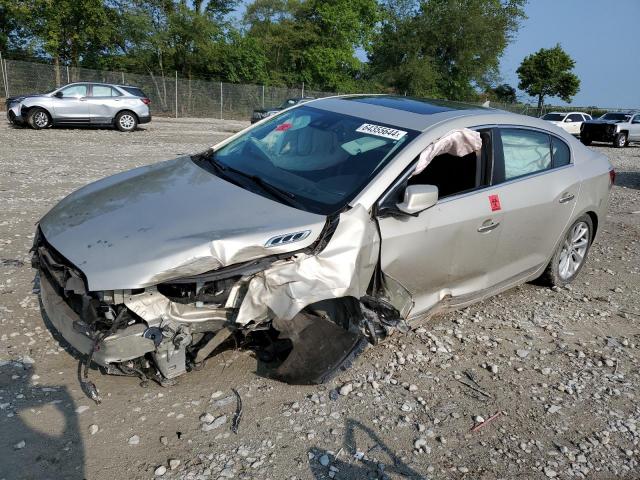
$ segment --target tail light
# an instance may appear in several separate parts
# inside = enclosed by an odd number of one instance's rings
[[[610,188],[614,185],[616,176],[616,173],[614,169],[613,168],[609,170],[609,174],[610,182],[609,188]]]
[[[141,98],[141,100],[145,105],[149,105],[151,102],[151,100],[150,99],[145,97],[146,98]]]

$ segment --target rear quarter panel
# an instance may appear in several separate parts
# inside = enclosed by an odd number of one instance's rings
[[[574,214],[574,219],[588,212],[592,212],[596,214],[599,227],[596,229],[596,237],[606,217],[609,205],[610,181],[609,172],[613,167],[606,156],[581,144],[577,141],[572,144],[572,148],[574,153],[574,161],[578,169],[582,179],[582,186],[578,197]]]

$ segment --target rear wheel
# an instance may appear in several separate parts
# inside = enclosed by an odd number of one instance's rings
[[[614,137],[614,147],[618,148],[622,148],[626,146],[628,138],[626,133],[625,132],[621,132]]]
[[[593,235],[593,224],[591,218],[587,215],[583,215],[575,221],[566,234],[540,279],[546,284],[553,286],[564,286],[574,280],[586,261],[587,254],[590,247]]]
[[[47,128],[52,125],[51,118],[48,112],[41,108],[34,108],[29,112],[28,117],[28,122],[30,126],[34,129],[42,129]]]
[[[127,132],[134,131],[138,123],[137,118],[134,113],[127,111],[118,113],[115,119],[115,125],[120,131]]]

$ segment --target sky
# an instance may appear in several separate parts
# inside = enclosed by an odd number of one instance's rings
[[[529,0],[526,10],[528,19],[523,22],[514,40],[507,48],[502,58],[500,68],[503,81],[517,88],[518,81],[516,70],[524,57],[542,48],[551,48],[557,43],[576,61],[574,72],[581,80],[580,92],[573,97],[571,104],[578,106],[591,106],[629,108],[640,108],[640,0]],[[559,98],[545,99],[546,104],[565,105]],[[534,101],[523,92],[518,91],[523,101]]]

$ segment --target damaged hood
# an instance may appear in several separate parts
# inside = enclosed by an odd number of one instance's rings
[[[296,209],[253,193],[226,181],[198,167],[189,156],[128,171],[97,181],[69,195],[41,219],[40,228],[47,242],[85,274],[90,291],[140,288],[186,276],[195,275],[233,264],[275,254],[298,250],[313,244],[322,230],[327,217]],[[274,237],[303,232],[297,241],[266,247],[267,242]]]

